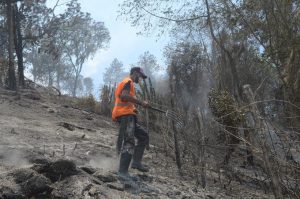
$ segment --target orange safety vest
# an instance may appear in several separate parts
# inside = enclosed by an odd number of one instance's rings
[[[130,96],[134,97],[135,91],[132,79],[128,77],[127,77],[121,81],[118,85],[115,92],[115,102],[114,107],[112,113],[112,118],[114,122],[118,117],[126,115],[136,115],[135,108],[136,110],[134,103],[130,102],[125,102],[121,100],[120,96],[123,89],[126,83],[128,83],[130,80]]]

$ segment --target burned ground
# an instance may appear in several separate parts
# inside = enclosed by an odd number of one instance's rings
[[[137,177],[137,181],[131,182],[125,184],[118,181],[116,173],[118,162],[115,150],[115,142],[118,128],[109,118],[81,109],[76,108],[61,96],[52,96],[32,90],[20,90],[18,94],[4,90],[0,90],[0,123],[1,127],[0,154],[0,198],[68,198],[72,199],[81,198],[110,198],[114,199],[121,198],[253,198],[273,198],[268,194],[252,186],[237,182],[228,182],[222,174],[211,171],[207,174],[207,189],[200,188],[192,178],[179,176],[174,161],[161,152],[159,145],[151,144],[150,150],[146,152],[144,160],[151,167],[150,172],[145,174],[130,170],[131,173]],[[153,132],[152,137],[159,141],[159,135]]]

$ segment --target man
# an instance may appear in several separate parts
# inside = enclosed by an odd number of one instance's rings
[[[112,119],[118,122],[120,127],[119,132],[117,143],[117,151],[120,156],[120,160],[118,173],[121,178],[127,180],[132,178],[128,173],[128,169],[132,159],[131,168],[136,169],[143,172],[148,172],[149,170],[146,166],[141,163],[145,148],[149,141],[149,137],[145,130],[137,124],[136,109],[135,104],[140,105],[145,108],[149,107],[148,101],[141,101],[136,98],[135,95],[134,83],[139,83],[140,79],[144,79],[147,78],[140,67],[133,67],[130,71],[130,76],[122,80],[118,85],[115,92],[115,103],[114,108],[112,114]],[[135,145],[135,137],[137,140],[137,145]]]

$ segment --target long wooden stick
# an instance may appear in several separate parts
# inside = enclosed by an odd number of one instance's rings
[[[149,129],[149,112],[147,108],[146,111],[146,128],[148,129],[146,129],[148,136],[150,135],[149,132],[150,134]],[[145,97],[146,101],[149,101],[149,95],[147,85],[145,80],[144,78],[144,81],[145,91],[146,89],[145,93]],[[148,139],[148,142],[146,146],[146,149],[149,150],[150,148],[150,143]]]
[[[166,113],[167,111],[162,110],[151,106],[148,108],[162,113]]]

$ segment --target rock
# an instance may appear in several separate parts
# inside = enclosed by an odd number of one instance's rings
[[[30,161],[31,163],[45,165],[51,163],[49,162],[51,161],[46,158],[38,158],[34,157],[30,159]]]
[[[26,181],[31,178],[34,174],[35,172],[33,170],[29,169],[17,169],[15,170],[11,173],[8,175],[12,176],[17,184],[22,183]]]
[[[45,104],[42,104],[42,108],[49,108],[49,106]]]
[[[37,93],[28,93],[24,94],[24,98],[25,97],[29,99],[36,100],[40,100],[41,99],[41,95]]]
[[[183,195],[181,199],[192,199],[192,196]]]
[[[54,199],[68,199],[70,198],[66,195],[63,195],[62,193],[57,190],[55,190],[51,192],[51,198]]]
[[[48,112],[51,113],[56,113],[57,111],[56,110],[52,108],[48,108]]]
[[[89,190],[92,186],[94,186],[88,176],[82,175],[78,175],[69,176],[63,180],[55,182],[52,186],[54,187],[53,191],[50,193],[50,197],[48,198],[57,199],[77,199],[90,198],[94,198],[96,199],[98,197],[84,197],[83,194],[87,194]]]
[[[107,186],[108,188],[120,191],[124,191],[125,190],[124,185],[123,185],[119,183],[108,183]]]
[[[85,118],[88,120],[93,120],[93,117],[91,116],[86,116]]]
[[[51,181],[44,176],[42,175],[35,175],[25,182],[24,181],[21,185],[23,191],[27,196],[31,196],[40,194],[44,192],[49,192],[53,189],[50,187]]]
[[[146,174],[137,174],[138,177],[143,181],[151,183],[153,182],[153,177]]]
[[[55,182],[59,180],[63,180],[65,178],[69,176],[74,175],[78,173],[75,163],[73,161],[62,159],[61,159],[54,162],[44,165],[39,165],[34,168],[37,172],[43,174],[53,182]]]
[[[69,130],[70,131],[74,131],[75,130],[75,126],[71,124],[64,122],[60,122],[58,125],[63,127]]]
[[[181,192],[177,190],[173,191],[166,192],[168,193],[166,195],[169,197],[173,197],[181,195]]]
[[[105,183],[112,182],[116,182],[117,180],[117,176],[114,174],[110,172],[106,172],[104,173],[100,171],[97,172],[92,175],[99,179],[103,182]]]
[[[88,185],[83,192],[86,192],[87,196],[89,196],[93,198],[108,198],[106,194],[105,195],[105,191],[104,189],[99,187],[100,186],[95,186],[91,184],[92,185]],[[84,193],[83,195],[85,195]],[[103,197],[100,197],[101,196]]]
[[[98,192],[96,188],[95,187],[91,187],[88,192],[90,196],[96,196]]]
[[[6,199],[25,199],[27,198],[24,194],[23,195],[21,191],[17,191],[12,189],[9,187],[3,187],[3,185],[0,189],[0,198],[3,199],[1,198]]]
[[[216,198],[211,195],[207,195],[206,194],[205,199],[213,199]]]
[[[51,181],[47,178],[45,176],[41,175],[33,170],[28,168],[24,169],[17,169],[7,175],[12,177],[16,184],[11,184],[4,192],[1,186],[0,190],[0,194],[1,192],[6,196],[2,198],[5,198],[17,198],[28,198],[29,196],[38,195],[44,192],[49,192],[52,188],[50,187]],[[21,189],[19,188],[17,187],[21,187]]]
[[[80,167],[80,169],[81,169],[87,173],[92,175],[93,174],[97,171],[96,169],[92,167],[84,166],[85,167]]]
[[[12,134],[20,134],[16,132],[14,128],[12,128],[10,132]]]

